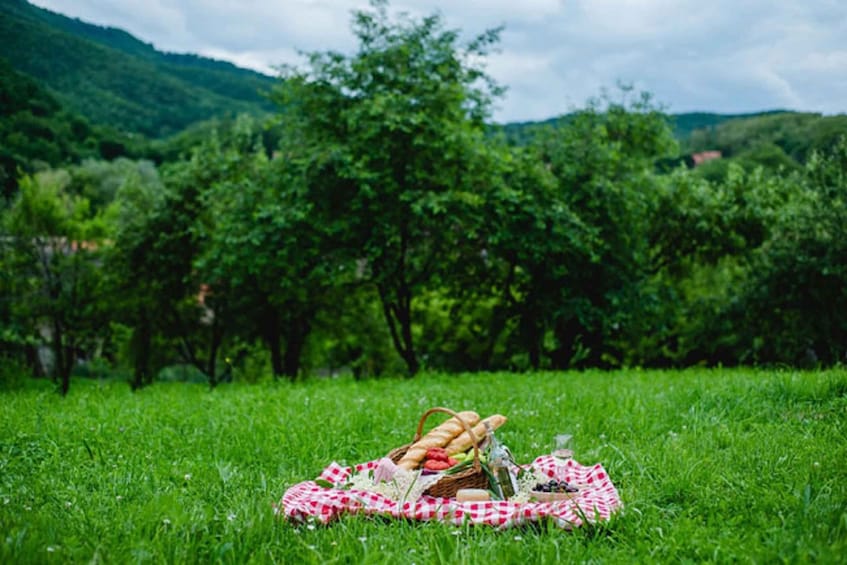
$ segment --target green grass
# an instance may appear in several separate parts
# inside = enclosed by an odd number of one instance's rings
[[[632,371],[518,375],[423,376],[413,380],[316,380],[301,384],[230,385],[211,392],[199,385],[159,384],[133,395],[123,383],[74,382],[69,396],[63,400],[44,387],[0,394],[0,563],[79,562],[476,563],[539,562],[843,562],[847,552],[847,371],[795,372],[692,370],[680,372]],[[625,508],[611,523],[570,533],[548,526],[497,531],[487,527],[454,528],[437,523],[417,523],[350,517],[328,526],[293,525],[274,517],[273,506],[290,484],[315,477],[331,460],[354,463],[378,457],[410,439],[422,411],[434,405],[508,415],[509,421],[498,434],[522,463],[550,450],[556,433],[573,433],[579,462],[604,464],[624,500]]]

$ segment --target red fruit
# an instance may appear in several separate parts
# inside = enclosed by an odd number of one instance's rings
[[[457,464],[458,462],[458,461],[451,457],[448,457],[447,462],[450,466],[451,467]]]
[[[432,448],[427,450],[425,458],[429,460],[441,461],[446,462],[448,459],[446,452],[443,448]]]
[[[451,465],[446,461],[442,461],[433,459],[428,459],[424,464],[424,468],[429,470],[436,471],[440,471],[448,469]]]

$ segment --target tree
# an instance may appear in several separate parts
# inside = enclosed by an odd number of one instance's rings
[[[155,353],[154,342],[162,327],[159,314],[167,302],[164,286],[168,280],[165,276],[180,273],[168,258],[154,254],[157,239],[165,235],[158,231],[164,224],[155,222],[157,215],[165,210],[165,188],[155,169],[145,175],[147,168],[140,163],[138,167],[129,167],[117,162],[113,168],[104,163],[90,163],[84,169],[83,182],[95,176],[104,179],[95,186],[108,185],[117,171],[124,173],[120,186],[113,190],[115,198],[111,205],[114,216],[111,236],[114,242],[104,257],[106,285],[113,300],[112,315],[113,321],[126,325],[131,331],[127,353],[134,372],[130,384],[134,390],[151,384],[157,369],[164,365],[166,356]]]
[[[210,186],[203,198],[208,220],[203,224],[206,243],[196,263],[198,275],[209,284],[216,316],[222,313],[217,306],[225,303],[238,314],[228,321],[228,326],[248,340],[260,338],[270,353],[271,367],[274,375],[295,379],[300,372],[301,356],[323,297],[342,277],[321,225],[309,217],[307,202],[298,196],[302,193],[302,174],[284,155],[270,162],[252,123],[244,121],[221,153],[220,160],[229,163],[228,172]]]
[[[300,161],[305,169],[310,217],[336,239],[336,248],[361,265],[363,277],[376,288],[392,341],[412,376],[420,369],[420,362],[413,332],[413,300],[444,271],[442,260],[473,223],[474,210],[482,207],[480,167],[475,156],[484,140],[484,123],[492,97],[500,92],[481,69],[480,62],[498,38],[498,30],[490,30],[462,47],[458,32],[446,29],[438,14],[417,20],[404,16],[391,21],[385,2],[374,0],[369,11],[355,12],[352,27],[360,45],[352,57],[332,52],[311,54],[307,70],[285,69],[275,98],[282,104],[282,116],[297,147],[292,157]]]
[[[213,222],[206,201],[207,193],[217,183],[239,174],[238,170],[243,164],[237,159],[233,160],[216,135],[212,135],[205,143],[195,149],[189,160],[173,164],[163,169],[162,184],[145,182],[140,168],[118,192],[119,224],[112,253],[109,258],[112,288],[121,298],[120,319],[132,329],[130,345],[134,368],[133,388],[151,383],[157,365],[175,361],[191,365],[207,377],[210,386],[216,386],[221,376],[218,360],[229,325],[227,318],[234,311],[224,299],[226,294],[210,288],[195,265],[206,247]],[[167,355],[153,350],[156,341],[171,351]]]
[[[101,218],[91,215],[87,199],[69,196],[66,190],[71,178],[66,171],[58,170],[23,177],[19,184],[20,190],[5,218],[4,232],[10,249],[6,266],[13,272],[14,312],[36,340],[47,339],[51,350],[50,372],[62,395],[68,394],[72,370],[80,353],[93,350],[102,335],[103,305],[100,280],[99,254],[104,241],[105,225]]]
[[[801,174],[792,175],[781,181],[775,190],[758,190],[754,204],[759,207],[769,229],[765,240],[752,257],[750,278],[734,313],[746,332],[739,339],[746,348],[741,354],[754,361],[799,364],[832,364],[842,362],[847,358],[847,244],[847,138],[843,137],[829,152],[812,154]]]
[[[538,141],[537,151],[556,179],[560,205],[576,214],[586,235],[581,246],[560,245],[556,255],[547,255],[544,263],[532,265],[529,296],[533,296],[536,312],[545,312],[550,322],[550,335],[542,336],[540,328],[534,328],[533,341],[545,339],[551,343],[548,353],[553,367],[584,366],[606,366],[622,362],[614,344],[624,329],[636,321],[631,317],[647,272],[647,222],[657,186],[653,165],[657,159],[671,155],[676,147],[666,118],[645,94],[630,100],[629,88],[624,87],[621,101],[595,101],[586,109],[571,115],[566,125],[553,130]],[[538,315],[530,314],[524,324],[537,324]]]

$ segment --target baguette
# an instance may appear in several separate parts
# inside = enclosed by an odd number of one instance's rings
[[[435,428],[409,447],[407,451],[397,464],[399,468],[410,470],[416,469],[424,459],[428,449],[436,447],[444,447],[466,429],[456,417],[452,417]],[[480,419],[479,415],[472,411],[459,412],[461,419],[470,426],[474,426]]]
[[[495,414],[484,419],[472,429],[478,444],[483,441],[486,435],[486,424],[487,422],[492,430],[496,429],[503,425],[508,419],[504,416],[499,414]],[[449,456],[466,451],[474,445],[471,437],[466,431],[456,437],[446,446],[445,450]]]

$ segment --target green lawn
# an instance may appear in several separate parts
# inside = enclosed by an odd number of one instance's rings
[[[724,370],[691,370],[445,376],[428,374],[413,380],[315,380],[302,384],[226,385],[212,392],[200,385],[159,384],[133,395],[126,384],[76,380],[65,400],[52,393],[46,383],[18,392],[0,393],[0,562],[203,562],[504,563],[705,561],[724,562],[844,562],[847,544],[847,371],[787,372]],[[454,528],[437,523],[415,523],[351,517],[328,526],[292,525],[275,517],[272,508],[290,484],[315,477],[333,459],[350,464],[375,458],[410,439],[421,412],[434,405],[508,415],[510,421],[497,433],[522,463],[550,450],[556,433],[573,433],[578,462],[604,464],[624,500],[624,510],[608,526],[568,532],[547,526],[497,531],[487,527]]]

